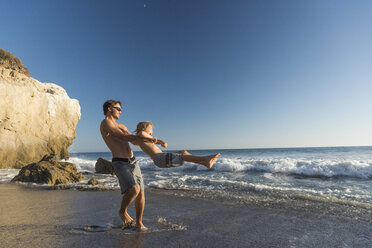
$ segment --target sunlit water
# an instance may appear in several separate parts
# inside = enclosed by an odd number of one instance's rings
[[[208,170],[204,166],[187,163],[180,167],[165,169],[159,168],[154,165],[151,159],[141,152],[134,152],[140,165],[146,186],[155,188],[168,189],[181,189],[225,192],[237,196],[262,191],[270,192],[295,193],[326,198],[331,197],[343,200],[367,203],[372,203],[372,147],[334,147],[332,148],[291,148],[269,149],[242,149],[220,150],[195,150],[190,152],[196,155],[206,155],[218,153],[222,154],[212,169]],[[83,172],[85,180],[75,185],[83,185],[93,176],[103,182],[107,187],[118,188],[118,183],[115,176],[98,174],[94,174],[96,161],[100,157],[111,161],[111,153],[73,153],[68,161],[76,164],[78,171]],[[19,171],[14,169],[1,169],[0,174],[0,182],[5,183],[10,181]]]

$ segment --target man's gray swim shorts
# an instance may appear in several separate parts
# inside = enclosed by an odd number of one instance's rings
[[[155,155],[154,160],[154,164],[159,167],[161,168],[165,168],[181,166],[183,164],[182,155],[181,153],[175,153],[163,152]]]
[[[124,194],[127,192],[128,188],[131,188],[136,185],[139,185],[141,191],[144,191],[144,185],[142,176],[140,168],[137,162],[134,157],[130,159],[122,158],[113,158],[112,161],[112,165],[115,173],[118,178],[121,190],[121,193]]]

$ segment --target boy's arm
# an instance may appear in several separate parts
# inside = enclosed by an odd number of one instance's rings
[[[166,148],[167,147],[167,143],[165,141],[158,139],[157,140],[155,143],[155,144],[159,144],[163,147]]]
[[[154,137],[148,133],[143,131],[141,131],[137,133],[137,136],[151,139],[155,139],[153,143],[158,144],[158,142],[157,138]]]
[[[106,130],[112,135],[126,141],[131,142],[149,142],[153,143],[156,142],[156,139],[152,138],[152,139],[144,137],[139,137],[134,135],[128,134],[126,134],[128,131],[125,133],[119,128],[110,121],[105,121]]]
[[[141,137],[152,138],[155,138],[148,133],[143,131],[140,132],[139,131],[137,135]],[[167,147],[167,143],[159,139],[156,139],[155,137],[156,141],[153,142],[156,144],[160,144],[161,146],[165,148]]]

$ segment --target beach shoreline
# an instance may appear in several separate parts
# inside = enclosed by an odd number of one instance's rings
[[[324,212],[316,201],[296,199],[299,207],[288,207],[294,203],[288,200],[288,204],[261,205],[264,201],[239,202],[227,197],[212,197],[189,191],[146,188],[146,206],[144,216],[144,224],[150,228],[149,232],[140,233],[133,230],[122,230],[116,227],[121,224],[117,212],[120,205],[121,196],[118,190],[91,191],[67,190],[48,190],[38,187],[11,183],[13,184],[0,184],[1,233],[2,247],[23,247],[27,246],[48,247],[123,247],[193,247],[372,247],[372,222],[367,212],[355,210],[364,208],[353,206],[331,205]],[[133,217],[135,213],[132,205],[128,211]],[[345,209],[354,209],[350,217]],[[328,209],[335,209],[334,213]]]

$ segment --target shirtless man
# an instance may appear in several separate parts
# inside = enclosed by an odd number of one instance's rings
[[[151,157],[155,165],[162,168],[166,168],[180,166],[182,165],[184,161],[195,163],[203,165],[209,169],[213,166],[217,159],[220,155],[220,153],[208,156],[196,156],[191,154],[184,150],[179,153],[174,153],[164,152],[158,147],[154,144],[158,144],[165,148],[167,147],[167,143],[159,139],[155,139],[155,140],[154,143],[147,142],[143,142],[139,143],[139,145],[143,151]],[[141,122],[137,124],[135,132],[137,136],[152,139],[154,139],[152,136],[153,132],[153,124],[150,122]]]
[[[116,120],[118,120],[121,113],[121,102],[119,101],[109,100],[104,103],[103,108],[105,118],[101,123],[100,128],[101,134],[106,144],[112,153],[112,165],[116,175],[119,180],[121,191],[123,195],[119,215],[123,221],[123,228],[132,226],[136,226],[140,230],[148,230],[142,223],[142,219],[145,203],[144,186],[141,171],[134,157],[128,142],[131,142],[135,144],[146,142],[154,143],[157,140],[153,138],[145,138],[132,135],[123,124],[117,123]],[[127,210],[129,206],[135,200],[136,218],[136,223],[128,214]]]

